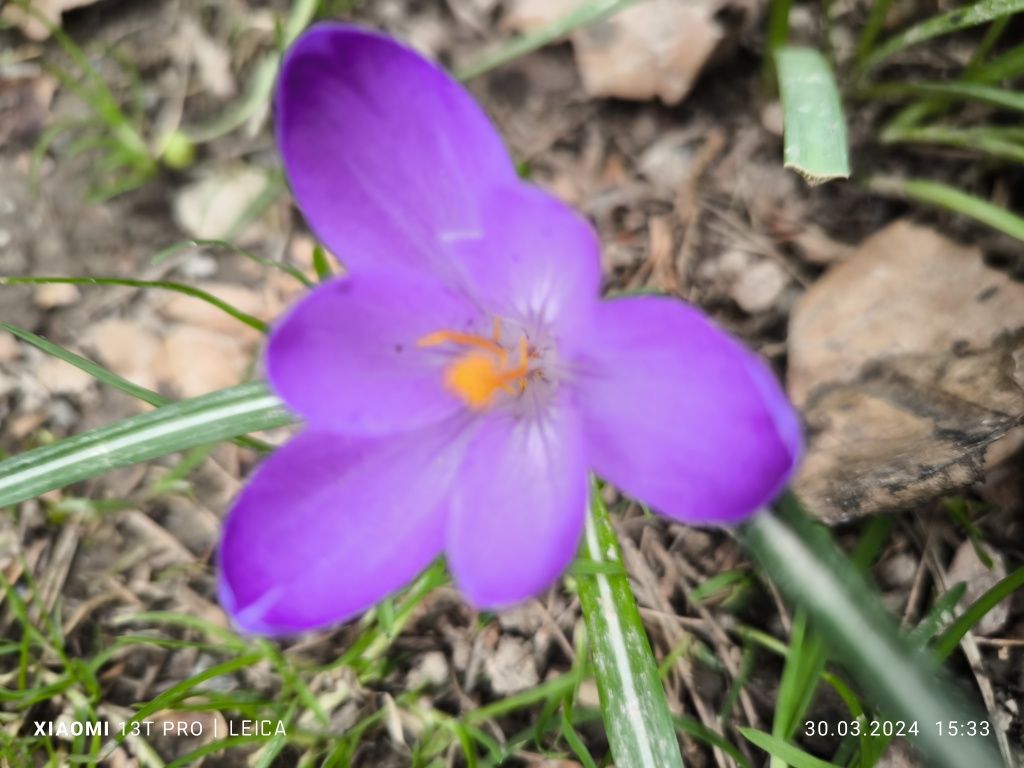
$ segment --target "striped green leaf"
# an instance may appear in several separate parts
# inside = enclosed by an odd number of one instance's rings
[[[625,574],[614,575],[595,569],[593,574],[578,577],[578,592],[587,630],[600,697],[602,714],[615,764],[619,768],[672,768],[683,765],[678,743],[662,685],[631,587]],[[621,564],[621,552],[605,506],[595,486],[592,490],[583,546],[583,555],[597,565]]]
[[[117,468],[149,460],[190,448],[292,423],[295,419],[263,383],[250,383],[179,402],[17,455],[0,463],[0,508]]]

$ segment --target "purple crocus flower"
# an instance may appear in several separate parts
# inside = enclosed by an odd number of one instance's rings
[[[238,498],[227,520],[220,551],[222,602],[242,630],[287,634],[349,619],[408,582],[443,552],[461,592],[477,607],[496,608],[518,602],[549,586],[572,560],[582,534],[591,471],[672,519],[692,523],[735,523],[775,497],[791,475],[802,446],[798,420],[774,377],[762,362],[693,308],[677,300],[648,296],[601,301],[599,247],[593,227],[554,197],[520,181],[498,134],[473,99],[438,67],[389,38],[350,26],[318,25],[301,37],[285,59],[277,90],[277,138],[297,203],[325,246],[344,257],[350,275],[324,283],[300,301],[273,329],[266,356],[272,389],[306,422],[305,431],[267,458]]]

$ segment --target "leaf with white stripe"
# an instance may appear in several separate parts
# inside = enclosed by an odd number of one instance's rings
[[[621,566],[621,552],[605,506],[595,486],[592,490],[582,555],[595,566],[590,574],[578,576],[578,590],[588,635],[600,697],[601,709],[615,765],[619,768],[682,768],[683,762],[663,688],[630,584],[624,572],[616,573],[614,566]]]

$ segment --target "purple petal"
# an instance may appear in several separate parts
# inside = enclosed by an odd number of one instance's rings
[[[522,418],[498,411],[487,418],[470,446],[453,495],[446,548],[451,569],[461,590],[477,607],[496,608],[522,601],[549,586],[571,561],[577,549],[583,526],[587,489],[587,461],[577,414],[565,404],[556,404],[536,418]]]
[[[599,298],[601,270],[599,242],[592,225],[563,203],[538,188],[523,183],[494,189],[482,199],[483,231],[480,237],[451,241],[450,248],[467,271],[474,293],[485,307],[499,316],[516,318],[526,327],[549,327],[559,336],[585,325]]]
[[[272,454],[252,477],[228,516],[220,546],[221,602],[240,628],[251,632],[277,634],[301,631],[336,623],[358,614],[409,581],[442,552],[448,495],[462,453],[452,421],[417,433],[384,439],[351,439],[324,432],[305,432]]]
[[[478,229],[477,200],[482,189],[516,180],[515,170],[497,132],[471,96],[436,65],[389,38],[355,27],[322,23],[304,34],[289,51],[280,74],[277,96],[277,139],[297,202],[316,234],[350,268],[399,263],[429,266],[439,255],[438,238]]]
[[[614,300],[603,303],[592,326],[593,342],[578,379],[578,393],[585,420],[593,470],[630,495],[677,520],[696,523],[735,523],[778,495],[791,475],[801,451],[800,421],[771,372],[757,358],[691,306],[666,298],[647,297]]]
[[[356,434],[379,434],[407,430],[433,423],[462,407],[462,402],[444,388],[443,357],[416,344],[420,338],[441,329],[470,330],[478,321],[478,311],[461,295],[422,273],[367,271],[325,283],[303,298],[273,331],[267,351],[267,371],[272,388],[292,408],[317,428]]]

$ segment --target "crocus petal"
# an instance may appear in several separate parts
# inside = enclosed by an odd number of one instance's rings
[[[350,268],[396,263],[427,265],[436,258],[438,239],[478,229],[477,200],[482,189],[516,180],[515,170],[495,129],[470,95],[437,66],[393,40],[365,30],[342,25],[321,24],[304,34],[288,52],[280,74],[277,96],[277,139],[297,202],[318,237]]]
[[[546,327],[557,335],[563,335],[585,325],[598,300],[600,287],[600,245],[593,226],[565,204],[538,188],[523,183],[493,189],[482,199],[483,226],[481,235],[452,241],[449,246],[467,273],[474,293],[488,310],[502,316],[516,318],[527,327]]]
[[[265,634],[291,633],[336,623],[360,613],[410,580],[442,552],[445,533],[446,499],[462,452],[451,422],[397,438],[352,439],[325,432],[307,431],[274,452],[250,480],[228,516],[220,547],[221,601],[240,629]]]
[[[499,411],[486,418],[468,450],[452,499],[446,547],[451,570],[462,592],[478,607],[497,608],[518,602],[542,591],[566,568],[577,550],[584,519],[587,488],[587,463],[577,414],[566,404],[554,404],[541,415],[526,420]]]
[[[462,402],[443,387],[443,358],[416,343],[425,336],[440,329],[471,330],[478,321],[478,311],[466,298],[426,275],[395,271],[366,271],[325,283],[303,298],[274,329],[267,350],[267,373],[273,389],[288,405],[317,428],[336,430],[352,434],[383,434],[431,424],[462,407]]]
[[[607,301],[597,311],[592,328],[592,347],[581,362],[576,389],[585,422],[593,469],[631,496],[680,521],[699,523],[733,523],[748,515],[779,493],[793,470],[801,449],[799,420],[776,380],[764,364],[695,309],[668,298],[644,297]]]

